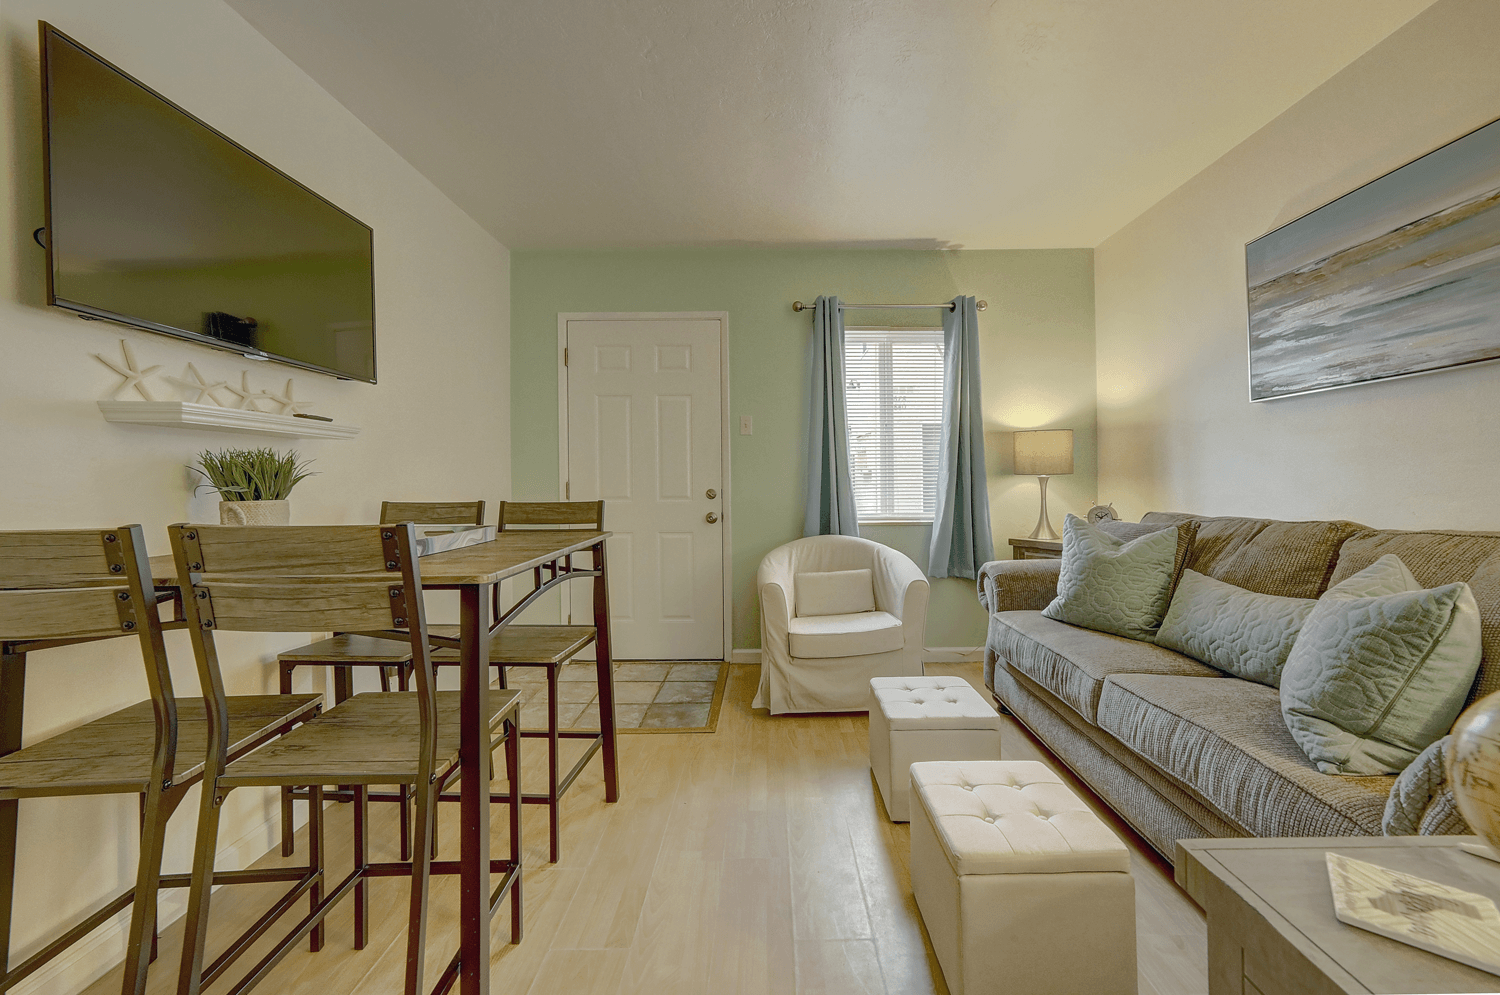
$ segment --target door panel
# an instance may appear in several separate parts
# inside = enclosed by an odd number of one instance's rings
[[[620,659],[720,659],[724,657],[722,496],[707,498],[710,489],[722,495],[720,321],[709,319],[574,319],[567,322],[568,355],[578,357],[567,368],[568,476],[572,500],[606,500],[606,526],[614,535],[609,544],[614,655]],[[574,591],[573,618],[588,617],[587,593]]]

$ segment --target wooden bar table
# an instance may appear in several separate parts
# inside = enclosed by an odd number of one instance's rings
[[[605,546],[609,531],[575,530],[503,531],[492,541],[424,556],[419,562],[423,589],[460,592],[461,622],[459,641],[461,706],[460,752],[462,767],[460,782],[461,848],[459,991],[465,995],[489,995],[491,909],[503,897],[490,889],[490,831],[491,781],[489,757],[488,702],[491,637],[545,592],[570,581],[592,578],[598,690],[606,802],[618,801],[619,789],[608,588]],[[533,588],[503,613],[497,612],[499,583],[528,574],[532,575]],[[176,587],[172,557],[153,557],[152,568],[158,588]],[[574,555],[591,553],[592,565],[586,568],[573,565]],[[519,791],[519,777],[510,790]]]

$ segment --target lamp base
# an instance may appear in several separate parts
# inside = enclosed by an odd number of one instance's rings
[[[1039,518],[1036,527],[1028,538],[1034,539],[1057,540],[1061,538],[1050,523],[1047,505],[1047,486],[1050,475],[1038,475],[1041,501]]]

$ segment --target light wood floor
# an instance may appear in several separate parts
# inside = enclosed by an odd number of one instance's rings
[[[749,709],[757,668],[734,666],[717,733],[620,737],[622,800],[605,805],[599,763],[594,762],[565,800],[562,860],[547,864],[544,809],[529,806],[526,815],[525,940],[510,946],[506,911],[495,919],[493,993],[637,993],[947,993],[911,895],[908,867],[909,828],[888,822],[868,770],[866,716],[771,717]],[[327,945],[317,955],[299,947],[261,986],[259,991],[313,995],[399,992],[405,947],[406,883],[398,878],[373,881],[373,940],[364,951],[353,951],[349,902],[330,915]],[[1140,993],[1175,995],[1206,992],[1204,917],[1171,881],[1169,869],[1106,811],[1132,848],[1137,887]],[[264,911],[271,892],[259,885],[221,888],[212,908],[220,942]],[[448,960],[456,941],[454,881],[435,879],[428,962],[433,971]],[[150,991],[174,992],[181,927],[165,929]],[[349,868],[348,806],[329,810],[329,841],[336,880]],[[1043,759],[1060,768],[1022,728],[1009,724],[1001,746],[1006,759]],[[384,848],[373,859],[395,859],[394,805],[377,805],[372,838]],[[524,743],[527,789],[539,770],[536,740]],[[448,805],[443,830],[445,850],[456,848],[455,811]],[[118,992],[118,970],[87,989],[89,995]],[[929,669],[979,682],[978,665]],[[496,813],[496,856],[507,849],[503,817]],[[259,863],[280,864],[279,852]]]

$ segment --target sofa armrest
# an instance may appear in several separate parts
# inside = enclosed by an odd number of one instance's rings
[[[998,560],[985,563],[981,569],[977,583],[979,603],[990,613],[1015,610],[1042,610],[1056,597],[1061,559],[1028,559],[1023,560]]]
[[[1446,776],[1444,755],[1452,737],[1445,737],[1427,747],[1397,778],[1389,795],[1382,821],[1382,833],[1388,836],[1427,835],[1465,835],[1472,832],[1459,810]]]

